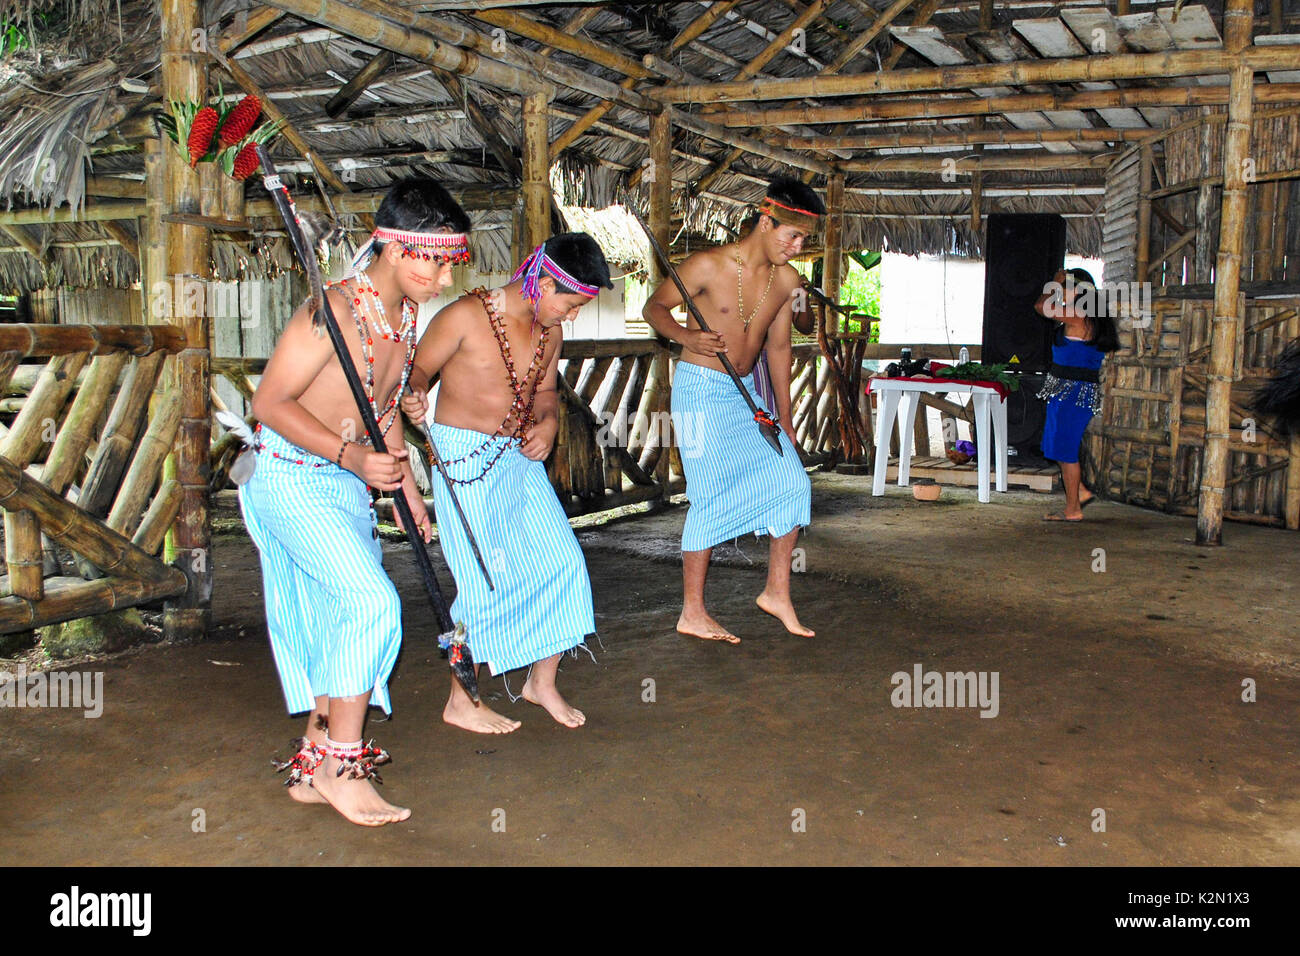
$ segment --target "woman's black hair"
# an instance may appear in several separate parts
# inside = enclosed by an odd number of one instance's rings
[[[1117,326],[1107,307],[1107,301],[1104,291],[1098,287],[1092,275],[1087,270],[1075,267],[1066,271],[1075,288],[1075,303],[1079,303],[1080,298],[1085,297],[1085,303],[1090,302],[1092,307],[1083,312],[1091,320],[1092,332],[1089,343],[1103,352],[1115,352],[1120,346]]]
[[[551,237],[545,244],[545,254],[573,278],[587,285],[613,289],[608,263],[598,243],[589,235],[583,232],[570,232]],[[577,293],[557,281],[557,290],[563,293]]]
[[[415,232],[432,232],[443,230],[454,233],[467,233],[470,229],[470,218],[447,190],[433,178],[421,177],[402,181],[393,186],[386,195],[375,214],[376,226]],[[375,241],[376,254],[381,251],[385,243]]]

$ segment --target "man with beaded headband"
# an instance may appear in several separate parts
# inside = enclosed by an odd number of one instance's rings
[[[801,277],[789,263],[815,231],[826,209],[808,185],[792,179],[773,180],[760,206],[753,228],[737,242],[695,253],[682,262],[678,273],[712,331],[702,331],[690,317],[684,328],[671,313],[683,300],[674,282],[664,281],[650,297],[642,313],[654,331],[684,346],[672,382],[672,413],[678,433],[694,435],[698,453],[681,452],[690,504],[682,536],[684,601],[676,630],[685,635],[737,644],[739,639],[707,613],[703,593],[713,546],[751,532],[770,534],[768,580],[756,603],[762,610],[778,618],[790,633],[810,637],[815,633],[799,621],[790,596],[791,557],[799,529],[810,521],[810,484],[795,447],[790,398],[792,308]],[[755,387],[753,370],[762,349],[768,353],[775,408],[768,408],[780,424],[783,455],[777,456],[763,438],[742,395],[726,373],[716,353],[725,352],[760,409],[764,404]]]
[[[558,425],[557,367],[562,337],[560,322],[575,318],[580,307],[611,285],[607,263],[597,243],[585,233],[569,233],[549,238],[528,257],[503,289],[473,291],[437,313],[420,341],[403,410],[415,421],[423,421],[429,408],[426,394],[433,376],[440,378],[432,433],[496,587],[490,591],[459,521],[440,521],[439,540],[458,587],[451,615],[466,624],[474,661],[487,664],[493,675],[530,665],[521,694],[568,728],[582,726],[586,716],[567,702],[555,687],[560,654],[576,649],[595,630],[590,584],[583,555],[542,464],[555,443]],[[481,703],[475,705],[454,678],[443,718],[455,726],[479,733],[508,733],[521,725]],[[435,508],[440,516],[454,514],[445,481],[434,477]]]
[[[251,403],[258,422],[255,470],[239,490],[241,509],[261,559],[270,639],[289,713],[311,712],[297,755],[279,767],[288,771],[289,794],[300,802],[327,802],[354,824],[377,826],[406,819],[411,811],[385,802],[371,784],[375,765],[387,761],[387,754],[361,741],[369,705],[391,711],[387,682],[401,643],[400,600],[383,566],[370,489],[405,494],[420,532],[430,541],[431,523],[408,462],[398,404],[411,372],[416,349],[416,312],[452,283],[451,264],[468,260],[468,217],[443,187],[430,179],[402,181],[389,192],[375,215],[377,229],[343,280],[328,284],[326,293],[385,438],[385,448],[372,449],[331,340],[314,327],[306,304],[296,311],[282,333]]]

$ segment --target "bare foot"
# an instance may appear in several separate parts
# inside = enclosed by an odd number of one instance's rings
[[[757,606],[767,613],[779,619],[790,633],[797,636],[810,637],[815,636],[815,632],[801,624],[791,602],[788,598],[783,600],[770,597],[765,590],[756,600]]]
[[[683,611],[676,626],[677,631],[683,635],[692,636],[705,640],[722,641],[733,644],[740,644],[740,638],[731,633],[705,612],[689,615]]]
[[[529,702],[542,707],[558,722],[570,728],[575,728],[583,725],[586,719],[583,713],[567,703],[554,685],[543,687],[535,685],[531,677],[525,683],[521,692],[522,697]]]
[[[340,761],[336,758],[327,756],[318,767],[313,780],[314,789],[346,819],[358,825],[375,827],[408,819],[411,813],[410,809],[395,806],[382,799],[369,780],[340,777],[336,776]]]
[[[312,787],[312,775],[303,774],[301,782],[285,788],[290,796],[294,801],[306,804],[320,804],[328,802]],[[306,740],[314,744],[319,745],[324,744],[325,730],[309,730],[309,735]],[[299,751],[304,761],[314,759],[308,754],[304,754]]]
[[[454,726],[477,733],[494,734],[502,734],[512,732],[520,727],[521,723],[499,714],[489,708],[484,701],[476,705],[465,696],[452,695],[444,710],[443,717],[444,721]]]

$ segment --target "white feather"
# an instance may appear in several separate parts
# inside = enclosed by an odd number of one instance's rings
[[[251,447],[255,445],[255,439],[252,431],[246,423],[237,416],[229,411],[217,410],[214,414],[217,419],[228,431],[233,433],[240,438],[244,445]]]

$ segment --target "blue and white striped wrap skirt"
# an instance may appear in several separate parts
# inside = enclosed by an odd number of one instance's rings
[[[489,591],[442,477],[435,472],[432,480],[440,545],[456,582],[457,593],[451,608],[452,618],[466,625],[468,643],[475,662],[487,664],[493,676],[578,647],[595,629],[591,588],[584,556],[541,462],[526,458],[512,439],[493,437],[488,448],[469,460],[457,462],[490,439],[486,433],[435,423],[429,429],[451,477],[463,481],[476,477],[504,444],[510,445],[483,479],[454,487],[496,588]]]
[[[727,373],[681,361],[675,367],[671,394],[672,416],[687,484],[686,494],[690,504],[684,523],[681,550],[702,551],[750,532],[779,536],[810,523],[811,484],[794,446],[782,432],[779,439],[785,455],[779,457],[767,443],[739,391]],[[760,408],[751,373],[741,380]]]
[[[311,711],[315,697],[370,696],[370,702],[391,713],[387,681],[398,655],[402,636],[400,599],[383,565],[376,519],[366,483],[354,474],[299,448],[263,424],[260,435],[266,448],[258,453],[253,475],[238,491],[246,526],[260,554],[269,637],[289,713]],[[272,451],[293,460],[275,458]]]

